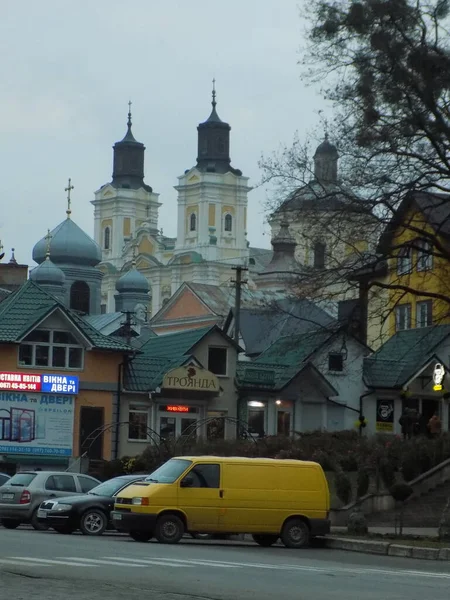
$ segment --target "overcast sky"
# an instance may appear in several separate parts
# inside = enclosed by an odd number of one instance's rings
[[[318,111],[323,105],[317,92],[300,82],[299,52],[304,28],[297,0],[114,0],[3,0],[0,24],[0,141],[1,195],[0,237],[8,256],[14,245],[18,261],[34,266],[31,256],[33,244],[65,218],[67,177],[73,178],[73,220],[92,236],[93,232],[93,192],[112,178],[112,145],[126,134],[127,100],[133,101],[133,133],[146,147],[146,182],[162,195],[159,223],[166,235],[176,235],[176,177],[195,164],[197,145],[197,124],[209,117],[212,79],[216,78],[218,114],[231,125],[231,163],[249,177],[251,186],[257,184],[261,176],[257,163],[262,153],[266,154],[291,141],[296,130],[303,139],[319,121]],[[249,194],[249,240],[253,246],[270,247],[269,229],[265,222],[264,189],[257,189]]]

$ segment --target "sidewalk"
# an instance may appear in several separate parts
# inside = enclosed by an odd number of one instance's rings
[[[438,528],[419,528],[403,527],[403,535],[411,536],[432,537],[438,537]],[[369,527],[369,533],[385,535],[386,534],[390,534],[394,535],[395,531],[394,527]],[[347,533],[347,527],[337,527],[331,526],[331,533],[334,535],[338,535],[341,533]]]

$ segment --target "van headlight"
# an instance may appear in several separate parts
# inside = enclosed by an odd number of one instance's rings
[[[133,497],[132,500],[132,505],[144,506],[148,506],[149,502],[148,503],[148,498],[144,497]]]

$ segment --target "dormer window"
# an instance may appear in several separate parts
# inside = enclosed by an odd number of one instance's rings
[[[67,369],[81,369],[83,364],[83,348],[72,334],[66,331],[53,331],[37,329],[31,332],[23,341],[19,347],[19,366],[36,367],[47,367]]]
[[[431,243],[427,240],[418,240],[417,265],[417,271],[425,271],[433,269],[433,260],[432,247]]]
[[[402,275],[407,274],[411,272],[412,268],[411,247],[404,247],[399,250],[397,261],[397,274]]]
[[[191,213],[190,215],[189,224],[189,230],[192,231],[196,231],[197,227],[197,218],[195,213]]]
[[[224,230],[228,232],[231,232],[232,230],[232,217],[229,213],[225,215],[224,222]]]

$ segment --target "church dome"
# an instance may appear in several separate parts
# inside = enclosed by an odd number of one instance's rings
[[[61,223],[50,233],[51,239],[49,250],[53,263],[57,264],[87,266],[97,266],[101,261],[102,255],[100,246],[77,225],[68,217],[66,220]],[[44,263],[47,252],[47,239],[44,237],[34,246],[32,255],[35,262],[39,264]]]
[[[325,138],[324,140],[317,148],[314,156],[323,155],[329,155],[336,156],[338,153],[336,146],[330,143],[328,138],[328,134],[325,134]]]
[[[47,258],[37,267],[30,272],[30,279],[38,285],[46,285],[63,286],[65,282],[65,276],[62,270],[53,263],[47,255]]]
[[[129,271],[120,277],[116,283],[116,289],[119,293],[130,292],[144,293],[148,293],[149,289],[149,285],[148,281],[144,275],[137,270],[134,265]]]

